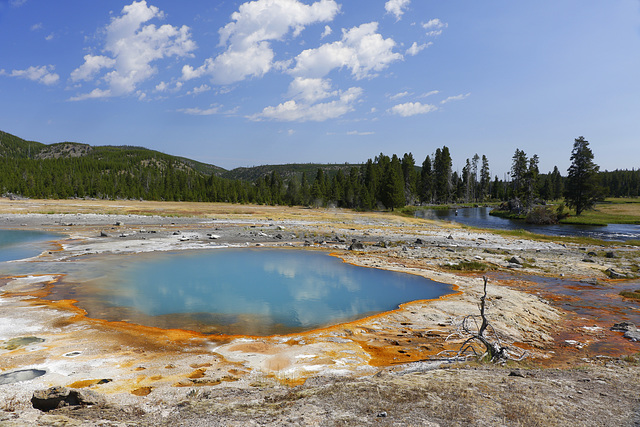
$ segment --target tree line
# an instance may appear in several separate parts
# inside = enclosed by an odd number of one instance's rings
[[[545,174],[539,172],[537,155],[528,156],[523,150],[515,149],[509,179],[491,178],[487,156],[475,154],[466,160],[461,172],[452,170],[452,160],[449,148],[444,146],[428,156],[418,165],[412,153],[406,153],[402,156],[380,154],[362,164],[328,170],[319,167],[315,174],[293,174],[284,179],[276,169],[254,181],[228,179],[193,168],[180,159],[166,155],[149,155],[149,150],[133,148],[100,151],[101,155],[86,155],[74,157],[40,158],[0,156],[0,191],[32,198],[78,198],[127,199],[247,203],[279,205],[333,206],[364,210],[393,209],[411,205],[463,203],[481,203],[514,199],[522,200],[524,205],[530,205],[539,200],[556,200],[565,197],[571,183],[571,169],[564,178],[556,166],[552,172]],[[635,197],[640,196],[640,170],[621,170],[600,172],[596,169],[594,173],[598,196]]]

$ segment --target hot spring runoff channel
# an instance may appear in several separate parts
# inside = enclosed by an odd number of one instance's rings
[[[77,305],[87,311],[89,316],[113,321],[123,320],[148,326],[186,329],[212,334],[268,335],[298,332],[349,321],[397,308],[399,304],[416,300],[433,299],[452,292],[452,286],[414,275],[353,266],[324,253],[295,250],[262,249],[222,249],[133,255],[116,261],[117,265],[108,266],[113,261],[107,261],[104,276],[75,287],[70,295],[58,295],[54,298],[69,297],[78,300]]]

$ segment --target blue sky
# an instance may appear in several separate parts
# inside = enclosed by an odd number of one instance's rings
[[[516,148],[539,156],[541,173],[549,171],[556,165],[566,174],[573,141],[579,135],[588,139],[600,169],[640,168],[640,2],[636,0],[447,1],[425,0],[341,0],[172,1],[0,0],[0,130],[45,143],[72,141],[100,145],[138,145],[228,168],[266,164],[318,162],[326,163],[361,162],[380,154],[412,152],[418,164],[444,144],[450,148],[457,171],[476,153],[488,156],[492,174],[503,178]]]

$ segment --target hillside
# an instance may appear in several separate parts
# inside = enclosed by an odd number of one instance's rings
[[[260,178],[267,177],[276,172],[282,178],[287,180],[295,176],[299,181],[305,172],[310,181],[315,177],[318,169],[322,169],[327,176],[331,179],[340,170],[347,176],[353,166],[359,168],[363,165],[355,164],[324,164],[306,163],[304,164],[265,165],[250,167],[239,167],[221,174],[222,177],[230,179],[239,179],[253,182]]]

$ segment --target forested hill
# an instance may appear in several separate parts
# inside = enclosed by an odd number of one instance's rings
[[[222,177],[230,179],[239,179],[253,182],[260,178],[270,177],[274,172],[284,179],[295,178],[300,181],[305,173],[310,180],[316,175],[318,169],[322,169],[324,173],[331,178],[340,171],[344,174],[348,174],[352,167],[360,167],[363,165],[347,164],[320,164],[306,163],[304,164],[266,165],[250,167],[239,167],[221,174]]]
[[[39,160],[44,159],[61,159],[83,157],[96,160],[109,162],[128,157],[144,162],[156,162],[160,164],[166,164],[172,162],[183,165],[183,168],[191,169],[207,175],[215,174],[220,175],[227,171],[220,167],[181,157],[173,156],[141,147],[124,145],[120,146],[91,146],[87,144],[71,142],[62,142],[48,145],[38,142],[25,140],[5,132],[0,131],[0,158],[31,159]]]

